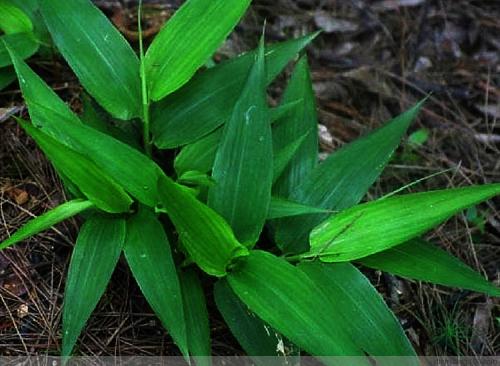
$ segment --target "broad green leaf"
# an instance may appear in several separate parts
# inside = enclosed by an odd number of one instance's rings
[[[416,356],[415,352],[395,316],[385,303],[383,299],[367,278],[350,263],[342,263],[328,264],[317,262],[304,262],[298,266],[321,290],[327,298],[334,299],[335,308],[331,309],[343,317],[342,321],[337,323],[337,327],[342,327],[349,333],[356,344],[371,356]],[[382,359],[384,365],[399,365],[401,360]],[[412,362],[405,361],[410,365],[420,365],[416,357]]]
[[[127,234],[124,253],[133,275],[146,299],[185,356],[188,357],[188,343],[181,287],[175,265],[172,256],[169,242],[162,225],[153,213],[145,208],[140,208],[138,212],[127,221]]]
[[[342,314],[336,313],[334,300],[325,296],[321,289],[301,270],[282,259],[264,251],[252,251],[249,256],[241,261],[227,277],[229,284],[239,298],[256,314],[264,321],[282,334],[295,344],[315,356],[364,356],[363,350],[357,346],[351,338],[348,329],[338,325],[344,323]],[[359,364],[369,365],[368,360],[358,359]]]
[[[176,12],[172,18],[167,22],[153,41],[146,54],[145,60],[146,70],[150,93],[152,100],[157,101],[176,90],[186,83],[217,49],[236,25],[250,4],[250,0],[187,0]]]
[[[226,275],[228,267],[232,265],[234,259],[248,255],[248,250],[238,242],[226,221],[213,210],[199,201],[189,192],[166,176],[162,176],[159,180],[159,191],[162,204],[177,230],[180,240],[194,262],[202,269],[209,274],[221,277]]]
[[[316,110],[315,99],[309,68],[307,60],[307,56],[302,56],[298,62],[292,75],[288,86],[285,91],[283,98],[283,104],[289,103],[295,100],[303,100],[299,105],[279,120],[273,127],[273,142],[275,150],[280,150],[284,149],[301,137],[306,136],[303,142],[273,187],[273,192],[282,197],[288,197],[292,191],[308,177],[313,169],[317,165],[318,157],[318,144],[317,129],[318,122]]]
[[[489,282],[481,275],[450,254],[434,245],[421,239],[415,239],[406,243],[399,245],[387,250],[359,259],[358,262],[365,266],[407,278],[430,282],[447,286],[462,288],[474,291],[483,292],[492,296],[500,297],[500,288]]]
[[[219,128],[214,131],[194,142],[183,147],[179,154],[176,157],[174,164],[177,175],[181,176],[188,171],[196,171],[208,173],[212,170],[219,144],[222,136],[223,128]],[[294,108],[299,103],[295,101],[270,110],[270,119],[272,123]],[[287,152],[280,151],[278,166],[274,165],[274,177],[285,168],[280,166],[288,161],[282,161],[287,158],[283,153],[290,155],[294,152],[289,148]]]
[[[76,185],[83,194],[99,208],[107,212],[114,213],[128,212],[131,204],[132,200],[125,191],[110,178],[107,173],[98,167],[89,159],[58,142],[53,138],[45,134],[35,127],[28,123],[18,120],[25,131],[33,138],[48,157],[57,170],[64,174],[70,181]]]
[[[205,173],[203,173],[196,171],[188,171],[184,173],[178,178],[178,182],[182,184],[191,185],[210,187],[214,184],[214,180]]]
[[[124,244],[126,232],[125,219],[97,214],[90,217],[81,228],[72,254],[67,277],[64,297],[63,316],[63,337],[62,356],[69,356],[82,330],[106,289],[119,258]]]
[[[275,183],[281,176],[289,164],[296,155],[300,148],[302,144],[308,136],[308,132],[305,135],[301,136],[294,141],[287,145],[283,147],[278,147],[273,144],[273,153],[274,157],[273,164],[273,182]]]
[[[7,49],[6,45],[12,49],[21,59],[25,59],[33,55],[38,49],[39,45],[35,39],[32,33],[20,33],[4,35],[0,36],[0,68],[3,67],[8,66],[12,64],[11,58]]]
[[[0,68],[0,90],[4,89],[6,87],[16,80],[16,75],[14,69],[10,67],[3,67],[5,68]]]
[[[251,311],[236,295],[229,285],[226,279],[221,279],[214,285],[214,295],[216,304],[218,309],[232,333],[249,356],[278,356],[278,344],[282,337],[274,331]]]
[[[107,110],[115,117],[125,120],[140,116],[142,110],[139,71],[139,61],[136,54],[124,38],[103,13],[88,0],[40,0],[40,8],[47,26],[57,47],[75,73],[86,90]]]
[[[25,224],[10,237],[0,243],[0,250],[17,243],[32,236],[52,227],[54,225],[90,208],[95,207],[93,203],[86,200],[78,199],[66,202],[55,208],[29,221]]]
[[[293,216],[305,215],[310,214],[327,213],[330,211],[323,209],[309,206],[298,203],[284,199],[276,197],[272,197],[267,215],[267,220]]]
[[[31,18],[31,21],[34,17],[35,13],[38,8],[38,0],[7,0],[7,2],[19,8]]]
[[[313,230],[310,237],[311,251],[307,256],[315,257],[319,256],[322,261],[329,262],[349,261],[383,251],[418,236],[422,234],[464,209],[475,204],[500,194],[500,183],[487,185],[417,193],[390,197],[355,206],[330,217]]]
[[[256,243],[265,223],[271,197],[271,191],[273,174],[272,159],[272,137],[266,100],[264,51],[263,42],[261,42],[260,50],[245,87],[237,102],[230,120],[225,124],[223,134],[217,152],[212,173],[215,184],[209,189],[208,205],[224,217],[233,229],[240,242],[250,247]]]
[[[0,0],[0,29],[6,34],[29,32],[33,31],[33,25],[29,17],[19,8],[13,4],[9,1],[5,0]]]
[[[155,145],[160,148],[172,148],[196,141],[211,132],[230,119],[237,100],[241,94],[250,70],[255,60],[256,51],[252,51],[197,74],[191,81],[182,88],[161,101],[152,105],[151,125]],[[293,57],[315,38],[316,34],[312,34],[301,38],[266,47],[266,84],[271,83]]]
[[[197,274],[193,269],[180,272],[179,275],[182,291],[184,307],[184,312],[186,319],[187,338],[188,342],[189,354],[195,358],[196,366],[209,366],[211,363],[210,357],[211,353],[210,332],[209,316],[206,304],[206,301],[201,282]]]
[[[352,206],[358,203],[381,173],[411,122],[416,116],[422,103],[415,106],[378,129],[367,135],[345,146],[328,157],[322,164],[318,165],[304,181],[289,194],[289,199],[309,206],[338,211]],[[285,252],[303,252],[308,250],[308,237],[312,229],[327,217],[326,215],[310,215],[306,217],[282,219],[275,228],[275,239],[278,246]]]
[[[153,161],[143,154],[129,146],[88,126],[83,125],[79,119],[59,97],[12,51],[11,56],[19,79],[21,88],[33,123],[45,133],[49,134],[57,140],[90,159],[140,202],[153,207],[159,202],[157,190],[157,183],[161,170]]]

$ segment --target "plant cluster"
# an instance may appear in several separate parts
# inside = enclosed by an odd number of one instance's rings
[[[202,282],[210,275],[216,279],[213,289],[216,304],[231,331],[249,355],[276,355],[278,341],[316,356],[360,356],[359,363],[369,365],[368,356],[416,356],[399,322],[358,266],[365,266],[405,277],[500,296],[500,290],[473,270],[433,244],[418,237],[463,209],[500,194],[500,183],[412,194],[391,194],[367,203],[360,203],[371,185],[376,181],[423,103],[418,104],[369,134],[331,154],[325,161],[318,163],[317,116],[305,47],[315,38],[315,34],[267,46],[262,39],[257,49],[211,67],[203,67],[244,14],[251,0],[187,0],[156,36],[145,53],[140,39],[138,55],[90,0],[39,0],[40,12],[57,48],[91,97],[84,98],[84,112],[77,116],[24,61],[18,49],[6,38],[3,45],[10,55],[32,121],[17,120],[49,158],[72,199],[27,223],[0,245],[3,249],[79,213],[85,219],[73,250],[66,283],[63,312],[62,355],[71,355],[80,333],[102,295],[122,253],[149,304],[186,358],[210,355],[210,327]],[[296,64],[279,107],[269,108],[265,89],[292,60]],[[159,150],[170,150],[173,161],[165,161]],[[204,357],[199,364],[211,362]]]

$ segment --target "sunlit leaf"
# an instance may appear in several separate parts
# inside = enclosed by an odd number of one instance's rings
[[[29,17],[18,7],[13,4],[9,1],[5,0],[0,0],[0,29],[6,34],[29,32],[33,31],[33,25]]]
[[[328,213],[329,211],[324,209],[308,206],[284,199],[275,197],[272,197],[269,208],[267,216],[267,220],[286,217],[304,215],[309,214]]]

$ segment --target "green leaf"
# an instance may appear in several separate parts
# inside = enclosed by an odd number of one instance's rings
[[[88,0],[40,0],[40,8],[48,28],[57,47],[77,76],[86,90],[107,110],[115,117],[126,120],[140,116],[142,110],[139,71],[139,61],[136,54],[124,38],[103,13]]]
[[[248,255],[248,250],[237,241],[230,227],[221,216],[204,204],[199,201],[189,192],[166,176],[162,176],[159,180],[159,190],[161,201],[178,232],[180,240],[193,260],[202,269],[209,274],[216,276],[225,276],[234,259],[240,257]]]
[[[203,186],[209,187],[213,185],[214,183],[213,179],[206,174],[207,173],[203,173],[196,171],[187,171],[181,175],[178,179],[178,182],[182,184],[190,185]]]
[[[310,72],[307,60],[307,56],[303,56],[298,62],[292,75],[288,86],[283,97],[283,104],[289,103],[295,100],[303,100],[299,105],[279,120],[273,127],[273,142],[275,150],[282,150],[302,137],[306,136],[296,153],[274,185],[273,192],[282,197],[288,197],[292,191],[308,177],[313,169],[317,165],[318,157],[318,144],[317,129],[318,122],[315,101],[315,97],[310,76]]]
[[[12,64],[11,58],[9,55],[6,44],[22,59],[25,59],[33,55],[38,49],[39,45],[35,39],[32,33],[17,33],[15,34],[11,34],[0,36],[0,68],[3,67],[8,66]]]
[[[68,201],[53,209],[29,221],[25,224],[9,238],[3,241],[0,245],[0,250],[19,242],[47,229],[52,227],[52,226],[94,206],[92,202],[85,200],[78,199],[76,200]]]
[[[304,272],[282,259],[264,251],[252,251],[227,277],[230,286],[241,300],[264,321],[277,330],[295,344],[315,356],[364,356],[363,351],[351,340],[348,330],[338,325],[344,323],[343,315],[335,311],[335,305],[332,299],[326,297],[322,291]],[[359,364],[369,365],[368,360],[358,358]]]
[[[48,157],[57,170],[64,174],[70,181],[76,185],[83,194],[99,208],[107,212],[114,213],[128,212],[130,206],[133,201],[124,190],[111,179],[103,170],[99,168],[90,160],[55,140],[30,124],[19,119],[18,121],[25,131],[33,138]]]
[[[16,75],[14,69],[10,67],[3,67],[5,68],[0,68],[0,90],[4,89],[6,87],[16,80]]]
[[[277,334],[248,308],[236,295],[229,285],[226,279],[221,279],[214,285],[214,294],[217,307],[232,333],[249,356],[279,356],[277,350],[281,335]]]
[[[18,7],[13,5],[10,1],[4,0],[0,0],[0,14],[3,14],[0,18],[0,29],[6,34],[29,32],[33,31],[33,25],[29,17]]]
[[[417,356],[399,323],[380,295],[364,275],[360,272],[350,263],[344,263],[326,264],[318,262],[304,262],[298,266],[322,291],[327,298],[334,299],[335,308],[331,310],[342,315],[343,319],[336,327],[344,327],[356,344],[371,356]],[[401,360],[382,359],[384,365],[399,365]],[[419,365],[417,357],[407,365]]]
[[[267,215],[267,220],[276,219],[285,217],[312,214],[325,213],[329,212],[329,210],[313,207],[305,205],[284,199],[276,197],[272,197]]]
[[[211,132],[230,119],[235,105],[243,89],[257,52],[253,51],[218,65],[194,76],[192,80],[182,88],[161,101],[152,105],[151,126],[155,145],[160,148],[172,148],[196,141]],[[266,47],[266,84],[271,83],[293,57],[315,38],[316,34],[312,34],[301,38]]]
[[[196,272],[193,269],[178,273],[179,275],[182,291],[186,324],[189,355],[194,356],[197,366],[209,366],[211,363],[210,357],[211,353],[210,332],[209,316],[206,304],[206,301],[201,282]]]
[[[500,184],[489,184],[491,185],[476,186],[395,196],[358,205],[332,216],[314,229],[310,235],[311,251],[307,256],[319,256],[321,260],[327,262],[348,261],[364,257],[390,248],[422,234],[464,209],[479,202],[486,200],[500,193]]]
[[[178,176],[182,175],[188,171],[195,171],[208,173],[212,170],[219,144],[222,136],[223,128],[221,127],[196,141],[183,147],[179,154],[175,157],[174,166]],[[282,117],[284,113],[287,113],[295,107],[299,102],[295,101],[270,110],[270,117],[271,123]],[[285,164],[289,161],[284,161],[288,155],[293,155],[293,148],[289,146],[287,151],[280,151],[279,156],[275,158],[274,171],[274,177],[284,169],[281,165]],[[279,157],[278,166],[276,166],[276,161]]]
[[[153,161],[143,154],[129,146],[88,126],[83,125],[79,119],[59,97],[12,51],[11,56],[19,79],[21,88],[33,123],[45,133],[49,134],[57,140],[90,159],[100,168],[105,170],[107,174],[139,201],[150,206],[155,206],[159,201],[157,190],[158,177],[162,174],[160,169]]]
[[[275,145],[273,145],[273,153],[274,157],[273,166],[273,182],[276,182],[281,176],[289,164],[296,155],[300,148],[302,144],[307,138],[309,133],[304,134],[306,135],[301,136],[294,141],[287,145],[283,147],[278,147]]]
[[[133,275],[146,299],[185,356],[189,356],[181,286],[172,256],[169,242],[162,225],[153,213],[146,208],[142,208],[127,221],[127,234],[124,253]]]
[[[411,122],[416,116],[421,106],[422,102],[412,108],[373,132],[345,146],[330,156],[321,164],[316,167],[307,178],[289,195],[289,199],[309,206],[339,211],[357,204],[362,198],[381,173]],[[299,253],[308,250],[308,237],[311,230],[327,217],[325,215],[310,215],[306,217],[282,219],[276,227],[275,238],[278,246],[285,252]]]
[[[147,77],[150,82],[149,88],[152,100],[157,101],[176,90],[186,83],[217,49],[236,25],[250,4],[250,0],[213,0],[209,1],[203,0],[187,0],[162,29],[153,41],[146,54],[145,58]]]
[[[482,276],[471,268],[450,254],[434,245],[421,239],[414,239],[406,243],[399,245],[387,250],[359,259],[358,262],[365,266],[407,278],[430,282],[447,286],[462,288],[474,291],[483,292],[492,296],[500,297],[500,288],[489,282]]]
[[[63,316],[63,337],[62,356],[70,356],[79,335],[106,289],[119,258],[124,244],[126,232],[124,219],[109,216],[93,215],[82,226],[75,245],[69,266],[64,297]]]
[[[271,191],[273,174],[272,161],[272,141],[271,130],[266,102],[264,48],[262,43],[254,66],[251,71],[246,85],[236,104],[231,118],[225,125],[221,141],[217,152],[212,174],[215,184],[209,189],[208,205],[224,217],[233,229],[237,238],[244,244],[251,247],[256,243],[265,223],[271,196]]]

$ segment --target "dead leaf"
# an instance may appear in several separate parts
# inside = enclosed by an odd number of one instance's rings
[[[314,16],[315,24],[320,28],[326,33],[344,33],[357,31],[359,27],[357,23],[344,19],[337,18],[332,16],[328,13],[324,11],[317,11]]]

